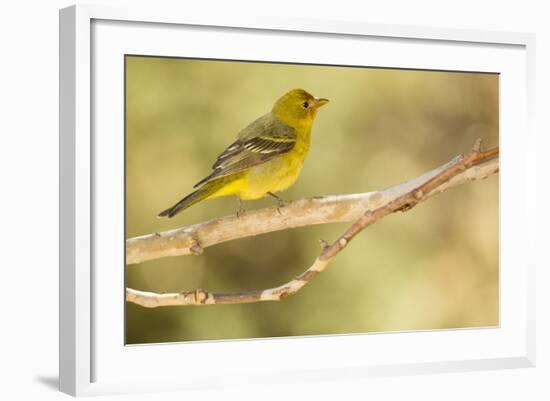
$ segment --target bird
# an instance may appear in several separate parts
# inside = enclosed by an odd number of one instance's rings
[[[161,212],[158,216],[171,218],[182,211],[203,200],[232,195],[238,196],[239,206],[237,217],[243,213],[242,201],[259,199],[269,195],[277,199],[280,207],[286,203],[275,193],[283,191],[293,185],[299,176],[310,147],[312,126],[319,108],[328,103],[329,99],[316,97],[303,89],[297,88],[287,92],[275,102],[270,112],[258,118],[240,131],[237,137],[215,160],[211,173],[195,184],[193,191],[169,208]]]

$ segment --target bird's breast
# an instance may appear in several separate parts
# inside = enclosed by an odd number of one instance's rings
[[[265,163],[252,167],[248,172],[246,176],[247,185],[243,187],[240,197],[243,199],[257,199],[265,196],[269,192],[278,192],[286,189],[295,183],[300,173],[309,148],[308,144],[298,141],[292,150],[277,157]]]

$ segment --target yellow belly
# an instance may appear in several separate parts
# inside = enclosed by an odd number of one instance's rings
[[[244,200],[250,200],[262,198],[269,192],[273,193],[283,191],[295,183],[301,171],[303,164],[303,160],[296,157],[290,153],[276,158],[265,163],[252,168],[243,176],[244,185],[242,185],[239,194],[240,198]]]

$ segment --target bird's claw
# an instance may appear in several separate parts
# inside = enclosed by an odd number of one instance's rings
[[[278,204],[277,208],[276,209],[279,215],[281,215],[282,214],[280,209],[285,206],[287,206],[289,202],[288,202],[284,200],[278,196],[271,192],[266,193],[271,196],[277,200]]]
[[[279,215],[283,215],[282,214],[280,209],[287,206],[290,202],[288,202],[284,200],[279,198],[278,201],[277,211]]]
[[[245,214],[245,210],[243,206],[243,202],[241,198],[240,197],[238,198],[239,202],[239,207],[236,213],[236,217],[238,218]]]

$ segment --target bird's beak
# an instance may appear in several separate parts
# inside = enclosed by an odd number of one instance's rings
[[[329,103],[329,100],[325,98],[320,98],[316,97],[314,99],[316,109],[317,108],[321,107],[326,104]]]

